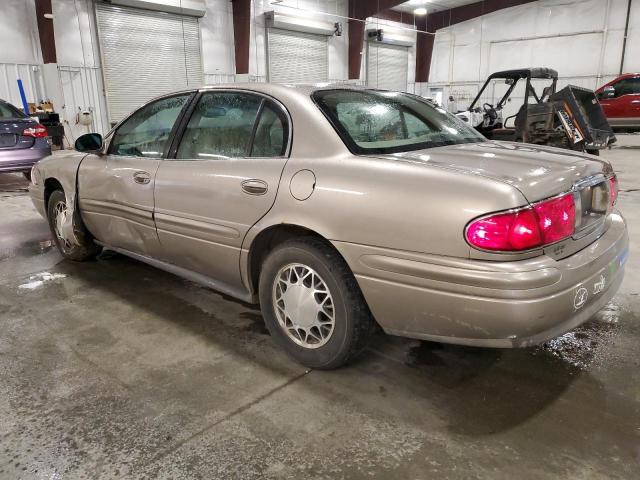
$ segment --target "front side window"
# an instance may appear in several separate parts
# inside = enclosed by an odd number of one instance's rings
[[[456,144],[479,142],[486,140],[483,136],[454,116],[411,95],[393,92],[346,90],[328,90],[316,92],[313,97],[317,104],[329,119],[351,151],[358,154],[377,153],[393,153]]]
[[[131,115],[116,131],[110,145],[109,153],[115,155],[154,158],[161,158],[164,151],[174,125],[181,111],[190,98],[191,93],[164,98],[148,104]]]
[[[258,112],[262,99],[258,96],[242,93],[216,92],[207,92],[202,95],[198,102],[188,123],[176,155],[176,159],[209,159],[235,157],[244,157],[249,155],[253,130]]]
[[[640,77],[635,78],[626,78],[621,80],[613,85],[615,89],[615,97],[619,97],[625,95],[636,94],[640,94]]]

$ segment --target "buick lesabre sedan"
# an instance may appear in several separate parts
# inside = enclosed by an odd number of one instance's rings
[[[259,302],[272,338],[303,365],[330,369],[346,363],[363,349],[375,324],[390,334],[442,342],[491,347],[526,347],[562,334],[589,319],[611,299],[621,283],[629,244],[625,222],[615,208],[617,181],[609,163],[596,157],[560,149],[489,141],[446,112],[414,95],[365,89],[293,87],[264,84],[234,85],[181,92],[155,99],[130,115],[104,137],[91,133],[78,139],[76,152],[52,156],[38,163],[32,171],[31,195],[38,211],[47,219],[62,255],[76,261],[88,260],[105,247],[201,283],[247,302]]]

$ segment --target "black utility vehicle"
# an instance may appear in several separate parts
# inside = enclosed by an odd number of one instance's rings
[[[497,72],[490,75],[467,111],[457,113],[458,117],[471,125],[489,139],[530,143],[584,151],[597,155],[599,150],[615,142],[615,136],[593,91],[580,87],[570,85],[556,92],[558,72],[549,68],[526,68]],[[515,114],[504,117],[503,110],[520,82],[525,82],[523,103]],[[503,80],[508,87],[497,103],[481,103],[488,86],[495,80]],[[548,80],[548,84],[537,92],[531,80]]]

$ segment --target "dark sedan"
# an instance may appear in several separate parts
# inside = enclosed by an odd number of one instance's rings
[[[50,140],[46,128],[9,103],[0,99],[0,173],[11,172],[22,172],[29,179],[32,167],[37,161],[51,154]]]

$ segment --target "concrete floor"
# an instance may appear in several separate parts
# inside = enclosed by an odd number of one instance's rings
[[[305,371],[272,345],[258,310],[122,256],[106,253],[96,262],[77,264],[61,260],[51,241],[46,223],[34,212],[20,177],[0,174],[0,478],[230,478],[239,479],[290,478],[329,479],[377,477],[397,479],[456,478],[637,478],[640,467],[640,258],[637,254],[640,237],[640,136],[624,136],[620,147],[605,154],[617,167],[622,190],[619,205],[629,221],[632,250],[623,287],[615,299],[588,324],[544,346],[525,350],[498,350],[469,348],[380,336],[353,366],[332,372]]]

